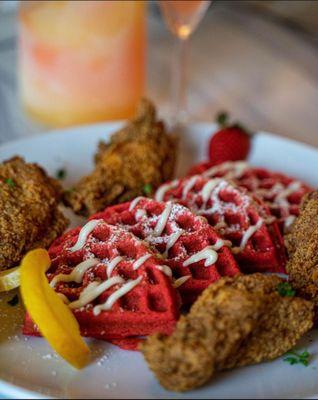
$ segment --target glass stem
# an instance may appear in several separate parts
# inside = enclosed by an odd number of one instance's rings
[[[187,115],[187,106],[188,72],[188,38],[178,38],[177,49],[175,56],[175,61],[174,70],[172,76],[173,81],[171,86],[173,91],[172,95],[173,103],[173,108],[172,123],[175,125],[184,123]]]

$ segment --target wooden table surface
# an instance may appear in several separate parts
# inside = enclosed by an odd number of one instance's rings
[[[254,130],[266,130],[318,146],[318,39],[313,31],[310,35],[285,23],[280,19],[271,17],[260,9],[253,8],[248,2],[215,2],[211,8],[191,40],[191,48],[189,98],[189,108],[195,120],[212,121],[216,112],[221,109],[229,110],[234,117],[239,119]],[[23,114],[18,101],[16,77],[16,20],[14,12],[0,13],[0,142],[39,133],[49,129],[30,120]],[[148,74],[148,95],[155,100],[163,115],[168,115],[170,102],[169,82],[174,42],[156,10],[152,10],[149,16]],[[318,18],[318,2],[313,8]]]

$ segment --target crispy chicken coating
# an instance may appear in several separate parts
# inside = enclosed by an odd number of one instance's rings
[[[307,243],[308,240],[316,228],[318,228],[318,191],[314,191],[304,196],[303,200],[300,214],[292,225],[291,230],[289,234],[285,236],[285,242],[288,253],[290,257],[294,254],[297,248]]]
[[[260,274],[245,276],[239,276],[230,284],[238,290],[247,290],[256,296],[261,296],[263,304],[262,311],[256,328],[242,344],[237,352],[232,353],[230,357],[226,359],[225,363],[217,365],[219,370],[228,369],[262,362],[274,359],[285,353],[295,346],[300,337],[312,328],[313,322],[313,305],[312,303],[297,297],[281,297],[277,291],[278,285],[284,281],[275,275],[267,276]]]
[[[313,301],[315,306],[315,322],[318,323],[318,226],[304,244],[298,247],[287,264],[286,268],[289,274],[290,284],[296,289],[298,294],[306,299]]]
[[[300,215],[293,224],[291,232],[285,239],[290,258],[286,266],[287,271],[289,274],[291,284],[297,291],[299,295],[314,302],[315,306],[315,322],[318,323],[318,190],[307,195],[304,199]]]
[[[169,390],[180,391],[186,391],[202,385],[210,379],[216,371],[218,364],[223,364],[230,355],[238,350],[240,344],[251,332],[256,326],[262,304],[260,299],[256,298],[245,290],[241,291],[227,285],[226,280],[222,279],[205,290],[192,308],[189,314],[181,317],[173,334],[169,337],[158,334],[151,336],[141,345],[141,349],[150,368],[154,373],[162,386]]]
[[[0,164],[0,235],[1,239],[0,244],[0,270],[6,269],[13,266],[17,265],[28,250],[38,247],[48,247],[56,237],[60,235],[68,225],[68,221],[58,208],[58,203],[62,193],[62,189],[57,181],[47,176],[46,172],[42,168],[35,164],[26,163],[21,157],[15,157]]]
[[[295,345],[296,341],[307,331],[312,327],[313,307],[311,303],[303,299],[282,297],[277,293],[277,285],[283,281],[280,277],[256,274],[248,276],[239,276],[232,278],[223,278],[206,289],[193,306],[187,316],[183,316],[178,323],[174,333],[169,337],[157,334],[150,337],[141,345],[141,349],[150,367],[160,382],[166,389],[178,391],[189,390],[202,385],[210,379],[216,371],[255,363],[275,358],[283,354]]]
[[[112,136],[108,144],[100,143],[98,151],[95,157],[96,167],[91,174],[82,178],[73,189],[65,194],[65,204],[71,207],[76,214],[88,215],[103,210],[106,206],[130,200],[140,195],[145,195],[144,189],[146,185],[154,191],[162,182],[171,179],[174,171],[176,158],[176,139],[172,136],[167,134],[163,122],[157,119],[154,106],[148,100],[142,100],[137,117]]]

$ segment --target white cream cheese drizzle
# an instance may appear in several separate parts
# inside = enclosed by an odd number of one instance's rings
[[[169,253],[170,247],[171,249],[183,233],[184,231],[180,229],[181,230],[179,230],[175,232],[170,235],[167,242],[165,251],[163,254],[166,258],[168,255],[168,251]]]
[[[164,184],[158,189],[155,195],[155,200],[159,201],[163,201],[164,199],[164,197],[167,191],[169,191],[169,190],[177,187],[179,182],[178,180],[175,180],[169,183],[165,184]]]
[[[79,250],[82,249],[89,235],[96,227],[103,220],[92,220],[90,221],[84,225],[80,231],[77,241],[73,247],[69,248],[69,252],[74,252]]]
[[[233,162],[229,161],[213,167],[205,171],[202,175],[205,177],[211,177],[216,175],[216,174],[225,172],[225,175],[223,175],[223,178],[227,179],[236,178],[240,178],[244,173],[248,167],[248,165],[245,161]]]
[[[141,219],[147,215],[147,214],[146,210],[142,209],[138,209],[135,214],[135,217],[137,221]]]
[[[231,242],[227,240],[223,240],[219,238],[218,238],[216,242],[213,246],[210,246],[214,249],[213,250],[217,251],[221,249],[222,247],[227,246],[231,246]]]
[[[292,194],[300,189],[301,189],[301,182],[297,181],[294,181],[289,184],[286,188],[278,193],[275,197],[273,201],[274,206],[277,205],[281,210],[281,215],[284,219],[285,217],[284,228],[287,230],[290,226],[292,223],[294,219],[290,214],[290,204],[288,200],[288,197]]]
[[[144,197],[138,196],[140,197],[137,197],[133,200],[132,201],[129,207],[129,211],[132,211],[143,198]]]
[[[124,283],[124,279],[119,276],[115,276],[101,283],[95,281],[90,283],[81,293],[79,299],[69,304],[70,309],[75,309],[80,308],[86,305],[98,297],[106,290],[115,285]]]
[[[59,274],[54,277],[50,283],[50,286],[54,288],[57,283],[62,281],[63,282],[72,282],[81,283],[84,275],[87,270],[96,265],[100,262],[100,260],[95,258],[91,258],[86,260],[85,260],[79,264],[74,268],[70,274]]]
[[[201,191],[202,201],[203,199],[203,205],[205,206],[209,199],[212,193],[215,188],[222,180],[218,178],[216,178],[208,181],[203,187]]]
[[[213,214],[213,213],[217,212],[223,215],[227,209],[231,209],[233,211],[238,209],[238,206],[233,203],[224,203],[220,198],[220,193],[223,189],[227,190],[228,188],[231,190],[234,188],[228,182],[221,178],[216,178],[214,179],[208,180],[201,190],[197,195],[202,197],[202,204],[201,208],[195,211],[197,215]],[[205,208],[207,207],[207,203],[210,198],[212,202],[212,206],[209,208]]]
[[[108,279],[111,275],[114,269],[123,259],[121,256],[117,256],[112,260],[111,260],[107,266],[106,271]]]
[[[174,288],[177,288],[181,286],[182,285],[191,278],[191,275],[186,275],[188,276],[183,276],[175,280],[173,283]]]
[[[255,225],[251,226],[245,231],[241,240],[240,246],[232,248],[232,252],[235,254],[240,253],[245,247],[248,241],[254,234],[258,229],[260,229],[264,222],[262,218],[259,218],[259,219]]]
[[[291,226],[295,220],[296,218],[296,216],[294,215],[290,215],[286,218],[285,222],[285,226],[284,227],[288,232],[288,230]]]
[[[150,258],[151,258],[151,254],[146,254],[142,256],[134,262],[132,267],[134,271],[135,270],[136,270],[142,265]]]
[[[185,199],[189,191],[194,187],[197,180],[199,176],[198,175],[194,175],[196,176],[191,177],[185,185],[182,192],[182,198]]]
[[[93,312],[95,316],[99,315],[101,311],[106,310],[110,310],[114,304],[118,299],[126,294],[139,284],[143,278],[142,276],[141,276],[137,278],[137,279],[129,281],[123,285],[109,296],[105,303],[94,307]]]
[[[162,233],[165,227],[172,209],[172,203],[170,202],[168,202],[164,210],[160,216],[158,221],[156,225],[154,230],[154,234],[159,237]]]
[[[285,229],[288,229],[293,221],[292,217],[289,210],[290,204],[288,200],[288,197],[295,192],[301,189],[301,182],[297,181],[291,182],[288,186],[284,188],[284,186],[281,182],[277,182],[271,189],[257,188],[258,184],[258,180],[256,178],[254,186],[254,191],[264,198],[269,200],[271,202],[270,207],[274,208],[275,206],[281,209],[282,216],[285,220]],[[248,164],[245,162],[226,162],[219,166],[215,166],[205,171],[202,175],[205,177],[212,177],[219,173],[224,173],[223,178],[226,179],[237,178],[235,179],[241,178],[244,173],[248,167]]]
[[[172,272],[171,268],[166,265],[157,265],[156,268],[161,271],[167,276],[171,278],[172,278]]]
[[[207,246],[207,247],[189,257],[183,264],[185,267],[202,260],[205,260],[205,267],[207,267],[213,265],[217,261],[218,257],[218,255],[213,246]]]
[[[276,196],[275,200],[287,199],[288,197],[296,191],[298,191],[301,187],[301,182],[297,181],[293,181],[295,182],[291,182],[287,187]]]

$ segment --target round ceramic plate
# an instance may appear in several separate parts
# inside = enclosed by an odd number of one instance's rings
[[[299,365],[291,366],[280,358],[272,362],[243,368],[220,374],[210,383],[198,390],[186,393],[182,395],[165,391],[158,383],[148,368],[141,354],[137,352],[124,351],[105,342],[89,340],[93,355],[93,362],[84,370],[76,371],[54,353],[43,338],[24,338],[20,332],[23,315],[21,305],[10,306],[7,302],[14,296],[15,292],[0,296],[0,394],[7,397],[18,398],[60,397],[67,398],[287,398],[314,397],[318,392],[317,368],[318,364],[318,335],[314,331],[304,337],[296,348],[307,349],[312,354],[310,365],[306,367]],[[119,122],[58,131],[6,144],[0,147],[0,161],[18,154],[24,156],[27,161],[41,163],[53,177],[60,168],[64,168],[68,173],[63,184],[67,187],[84,174],[89,173],[93,167],[93,156],[99,139],[107,140],[110,134],[119,127]],[[251,163],[279,170],[303,179],[309,183],[318,186],[318,176],[313,174],[318,164],[318,153],[316,149],[269,134],[262,133],[255,136],[250,159]],[[180,133],[180,144],[178,174],[181,175],[192,163],[204,160],[208,138],[215,127],[207,124],[197,124],[189,127]],[[82,219],[74,216],[68,211],[74,225],[82,223]]]

